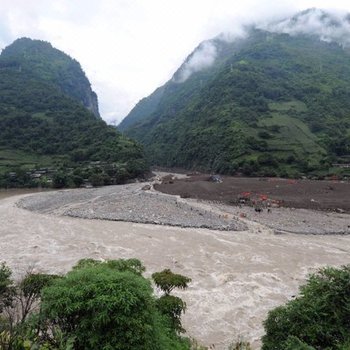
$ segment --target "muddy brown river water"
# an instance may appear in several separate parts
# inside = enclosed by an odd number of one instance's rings
[[[261,346],[259,340],[263,332],[262,322],[270,309],[285,302],[297,293],[298,286],[304,282],[307,275],[326,265],[338,266],[350,263],[350,235],[331,235],[273,234],[272,230],[259,223],[247,221],[248,229],[244,231],[217,231],[206,229],[185,228],[135,223],[83,219],[32,212],[17,207],[15,203],[25,195],[3,196],[0,191],[0,260],[7,262],[19,277],[30,267],[42,272],[64,273],[81,258],[90,257],[98,259],[137,257],[143,261],[147,269],[147,275],[168,268],[192,278],[189,289],[178,294],[187,302],[188,309],[183,319],[188,334],[208,346],[215,343],[215,349],[226,349],[229,343],[241,336],[251,342],[255,350]]]

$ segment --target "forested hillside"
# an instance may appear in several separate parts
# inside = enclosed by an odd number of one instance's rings
[[[48,178],[52,181],[56,174],[60,176],[56,179],[58,187],[69,185],[78,186],[86,179],[92,178],[96,184],[118,183],[141,174],[146,170],[142,147],[121,134],[112,127],[107,125],[99,116],[96,95],[92,92],[90,84],[78,63],[54,48],[48,43],[24,38],[18,40],[4,50],[0,57],[0,175],[0,186],[46,185]]]
[[[309,175],[346,174],[345,164],[350,163],[350,50],[342,43],[323,40],[314,35],[278,33],[250,27],[245,37],[233,40],[225,40],[220,37],[203,43],[190,55],[168,83],[137,105],[119,126],[122,131],[144,144],[149,158],[154,165],[183,167],[231,174],[296,176]],[[201,54],[202,66],[194,65]]]

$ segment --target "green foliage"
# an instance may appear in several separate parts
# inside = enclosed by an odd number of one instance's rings
[[[334,163],[347,161],[343,158],[349,155],[350,129],[350,76],[349,51],[336,44],[317,40],[312,37],[270,33],[253,29],[246,39],[226,43],[215,39],[211,43],[217,47],[217,59],[211,67],[194,73],[183,83],[178,78],[185,66],[181,67],[171,80],[149,97],[142,100],[120,125],[122,131],[144,144],[150,161],[156,165],[181,167],[232,174],[237,172],[255,176],[270,174],[272,169],[276,175],[289,176],[331,172],[329,158]],[[250,162],[267,155],[273,156],[274,162],[258,162],[252,167]],[[291,156],[295,158],[294,162],[285,162]]]
[[[13,289],[11,277],[12,273],[10,269],[5,263],[1,263],[0,266],[0,313],[2,312],[3,308],[11,304],[12,302]]]
[[[316,349],[310,346],[309,346],[300,340],[296,337],[292,336],[289,336],[283,346],[283,349],[286,350],[314,350]]]
[[[170,269],[164,269],[163,271],[154,273],[153,272],[152,277],[157,287],[161,289],[165,293],[157,301],[157,306],[161,314],[165,315],[170,322],[171,326],[176,332],[180,333],[185,331],[182,326],[181,321],[181,315],[185,312],[186,308],[186,304],[183,300],[178,297],[170,295],[171,291],[175,288],[186,289],[191,279],[185,276],[178,274],[173,273]]]
[[[41,80],[47,83],[50,83],[58,87],[62,92],[78,101],[87,108],[90,108],[97,117],[99,117],[97,106],[97,99],[95,94],[91,89],[89,82],[81,68],[79,63],[64,53],[52,47],[50,43],[38,40],[32,40],[28,38],[20,38],[4,49],[1,54],[0,69],[16,71],[34,80]]]
[[[157,287],[161,289],[165,294],[165,295],[169,295],[174,288],[185,289],[188,287],[188,283],[191,282],[191,279],[185,276],[178,274],[173,273],[170,269],[164,269],[163,271],[154,273],[153,272],[152,277]]]
[[[52,184],[54,188],[61,188],[66,187],[68,180],[67,176],[62,172],[58,172],[60,173],[56,173],[53,177],[53,182]]]
[[[19,288],[23,293],[24,297],[29,297],[34,296],[32,297],[38,298],[42,289],[50,284],[53,280],[58,278],[58,276],[56,275],[44,274],[32,273],[28,273],[24,278],[19,284]]]
[[[11,277],[12,273],[9,267],[3,262],[2,262],[0,266],[0,296],[5,295],[9,287],[12,283]]]
[[[156,303],[157,307],[161,314],[167,316],[171,324],[171,328],[180,333],[186,330],[182,327],[181,320],[181,315],[185,312],[186,308],[186,304],[181,298],[171,295],[163,295],[158,299]]]
[[[122,259],[114,260],[100,261],[90,258],[86,258],[88,259],[83,259],[79,260],[77,264],[72,269],[80,269],[84,268],[100,266],[102,265],[121,272],[129,271],[138,275],[142,275],[145,270],[144,266],[140,260],[132,258],[133,259]]]
[[[156,341],[154,310],[151,287],[147,280],[133,273],[115,271],[105,266],[100,265],[92,268],[77,269],[67,274],[65,278],[57,281],[50,287],[44,290],[42,301],[42,312],[45,317],[58,324],[65,334],[75,337],[75,349],[82,349],[137,349],[150,349]]]
[[[19,284],[18,287],[24,297],[31,301],[39,299],[41,292],[43,288],[49,286],[55,279],[60,278],[56,275],[44,274],[32,273],[28,273],[24,278]]]
[[[110,349],[181,350],[190,349],[190,341],[177,335],[176,330],[169,321],[169,318],[158,311],[158,301],[154,297],[150,282],[141,275],[145,268],[138,259],[99,261],[92,259],[81,259],[68,275],[54,281],[51,285],[43,289],[40,315],[34,328],[38,329],[37,334],[41,334],[41,339],[37,340],[36,344],[43,344],[48,341],[52,349],[58,348],[58,338],[62,344],[71,340],[74,349]],[[177,302],[183,302],[178,298]]]
[[[349,344],[350,336],[350,266],[345,266],[339,269],[333,268],[326,268],[321,270],[317,273],[310,276],[306,285],[302,286],[300,290],[300,296],[295,299],[288,302],[285,306],[281,306],[269,312],[268,317],[264,323],[266,334],[262,339],[263,343],[263,350],[283,349],[286,343],[292,349],[293,344],[297,344],[300,349],[313,349],[339,349],[344,348],[345,344]]]
[[[142,148],[136,143],[120,134],[114,127],[106,125],[104,121],[96,117],[97,103],[88,81],[78,63],[63,53],[53,48],[48,43],[27,39],[21,39],[4,49],[0,56],[0,187],[42,186],[40,181],[32,179],[27,173],[29,169],[44,167],[55,169],[61,180],[53,182],[56,187],[81,186],[83,178],[87,179],[94,174],[88,174],[92,161],[115,166],[113,174],[107,174],[101,170],[101,174],[95,174],[99,184],[110,184],[112,175],[114,183],[120,183],[119,168],[123,168],[123,181],[143,174],[147,169]],[[82,169],[84,177],[73,176],[70,169]],[[18,175],[14,177],[8,176],[8,172],[14,172]]]
[[[11,270],[3,263],[0,268],[0,300],[9,300],[2,305],[7,310],[0,318],[0,348],[4,350],[73,350],[93,349],[110,350],[114,349],[175,350],[188,350],[193,348],[190,339],[178,336],[181,326],[180,317],[185,308],[185,304],[180,298],[166,295],[157,300],[154,296],[150,281],[141,275],[146,269],[138,259],[127,259],[100,261],[89,258],[80,260],[66,276],[61,277],[54,275],[29,273],[15,285],[11,280]],[[40,309],[36,311],[34,306]]]
[[[11,273],[10,269],[3,264],[1,269],[0,276],[1,284],[3,288],[0,294],[1,308],[2,313],[0,316],[0,349],[9,350],[15,350],[32,349],[32,342],[26,339],[28,327],[27,323],[29,316],[33,311],[40,299],[41,291],[44,287],[48,286],[58,276],[52,275],[29,273],[15,285],[10,279]],[[48,348],[42,347],[37,348],[43,350]]]

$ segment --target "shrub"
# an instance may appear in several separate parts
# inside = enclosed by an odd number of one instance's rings
[[[169,320],[158,311],[156,302],[150,282],[141,275],[145,268],[138,259],[120,260],[114,260],[103,262],[99,262],[92,259],[85,259],[80,261],[76,267],[63,278],[55,280],[53,284],[43,290],[40,315],[41,319],[40,332],[44,339],[51,338],[51,343],[55,345],[55,339],[51,336],[53,328],[58,328],[63,335],[65,342],[74,338],[74,349],[128,350],[135,349],[146,350],[189,349],[189,341],[176,335],[175,329],[171,328]]]
[[[263,343],[263,350],[275,350],[283,349],[287,342],[300,342],[296,349],[308,349],[307,345],[316,349],[341,349],[350,339],[350,265],[339,269],[333,268],[326,268],[322,269],[317,273],[310,276],[306,284],[300,288],[300,296],[295,299],[290,301],[284,306],[280,306],[269,312],[268,317],[264,323],[266,334],[262,339]]]

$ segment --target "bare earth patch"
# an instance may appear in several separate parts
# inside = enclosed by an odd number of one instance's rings
[[[263,333],[262,323],[270,309],[293,297],[308,274],[325,265],[339,266],[350,263],[350,235],[306,235],[301,232],[326,233],[325,226],[314,226],[319,222],[333,221],[337,232],[347,229],[348,215],[344,214],[277,208],[270,213],[265,212],[257,214],[251,207],[241,208],[176,197],[163,196],[149,191],[141,191],[141,184],[87,190],[73,190],[5,198],[0,201],[0,242],[1,260],[6,261],[19,274],[33,265],[38,271],[64,273],[81,258],[89,257],[100,259],[137,257],[145,263],[148,274],[167,268],[193,278],[189,289],[178,294],[189,304],[184,319],[184,325],[190,335],[207,345],[215,344],[215,349],[225,349],[229,343],[240,335],[253,343],[254,350],[260,347],[259,339]],[[143,222],[172,219],[174,223],[190,227],[169,226],[170,222],[158,222],[164,225],[124,222],[135,216],[147,218]],[[299,232],[301,234],[273,234],[282,227],[287,231]],[[200,228],[203,223],[212,225],[215,229]],[[157,218],[149,220],[149,215],[157,211]],[[108,220],[94,220],[93,218],[103,219],[106,214]],[[200,221],[203,216],[208,216],[206,221]],[[240,218],[244,209],[246,218]]]
[[[210,181],[209,175],[195,175],[187,178],[175,179],[172,182],[166,181],[161,184],[154,185],[156,189],[165,193],[179,195],[183,197],[187,197],[212,201],[217,201],[228,204],[236,202],[238,197],[247,192],[252,199],[257,199],[261,196],[278,201],[282,207],[333,211],[339,209],[342,211],[350,213],[350,182],[341,181],[291,180],[293,179],[232,177],[226,176],[220,178],[224,181],[217,183]]]

